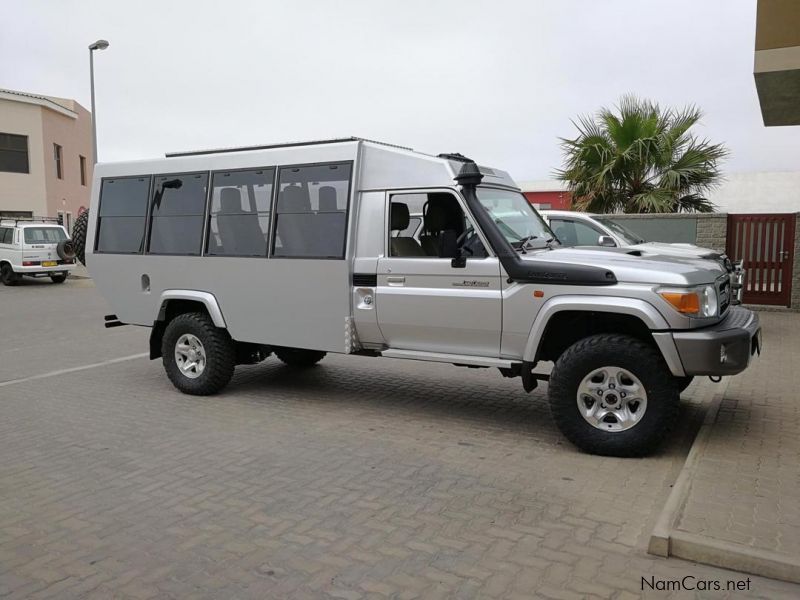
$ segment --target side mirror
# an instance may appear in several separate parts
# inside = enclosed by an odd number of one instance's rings
[[[600,235],[598,239],[598,245],[602,247],[616,247],[617,245],[613,238],[610,236],[604,235]]]
[[[451,266],[454,268],[465,268],[466,264],[466,257],[463,256],[458,246],[458,234],[453,230],[444,230],[440,233],[439,246],[439,258],[451,258]]]

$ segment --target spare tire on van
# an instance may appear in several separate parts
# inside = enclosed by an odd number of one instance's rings
[[[88,225],[89,212],[87,209],[77,217],[73,225],[72,240],[71,238],[74,250],[74,254],[85,267],[85,255],[86,237]]]
[[[69,260],[75,258],[76,254],[75,247],[73,241],[69,239],[60,241],[56,247],[56,251],[59,257],[63,260]]]

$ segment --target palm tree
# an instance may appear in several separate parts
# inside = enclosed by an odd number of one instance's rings
[[[617,112],[602,108],[595,118],[581,117],[574,123],[580,134],[574,139],[560,139],[565,158],[564,168],[556,171],[556,176],[567,183],[576,209],[600,213],[619,212],[632,213],[713,212],[714,206],[706,197],[707,192],[717,186],[721,177],[718,164],[729,153],[723,145],[697,139],[689,130],[702,118],[702,112],[693,105],[680,111],[662,109],[658,104],[632,96],[624,96],[616,108]]]

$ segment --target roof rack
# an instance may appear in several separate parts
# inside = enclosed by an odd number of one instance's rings
[[[212,149],[172,152],[165,153],[166,158],[193,156],[223,153],[239,152],[292,147],[319,145],[342,143],[360,141],[368,142],[405,150],[412,151],[414,150],[408,147],[352,136],[350,137],[336,138],[324,140],[319,140],[299,142],[291,142],[274,144]]]
[[[15,226],[20,223],[55,223],[63,226],[63,217],[31,216],[33,217],[4,217],[0,218],[0,225],[4,225],[6,226],[11,225]]]

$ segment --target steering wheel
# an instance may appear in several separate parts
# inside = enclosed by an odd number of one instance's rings
[[[470,255],[474,255],[474,250],[465,243],[472,238],[477,235],[474,230],[470,230],[468,229],[458,236],[456,242],[457,246],[462,252],[466,252]]]

